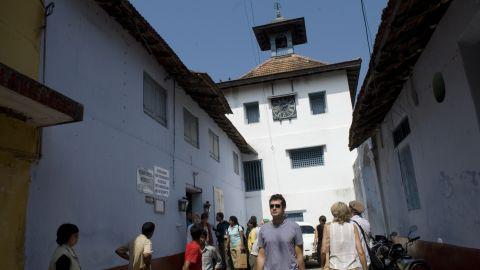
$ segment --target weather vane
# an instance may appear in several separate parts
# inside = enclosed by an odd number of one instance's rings
[[[274,6],[276,17],[276,19],[280,19],[282,18],[280,10],[281,5],[280,4],[279,0],[275,0],[274,2]]]

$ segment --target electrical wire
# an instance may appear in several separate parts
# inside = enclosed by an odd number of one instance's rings
[[[258,62],[257,61],[257,57],[256,57],[254,41],[251,33],[250,32],[251,27],[250,22],[250,20],[248,14],[246,1],[248,0],[243,0],[244,12],[246,18],[247,26],[250,38],[251,47],[252,53],[254,60],[255,64],[257,65],[260,63]]]
[[[371,50],[372,50],[371,45],[372,41],[371,32],[369,27],[368,20],[366,14],[366,10],[365,5],[363,0],[360,0],[361,4],[361,7],[364,24],[366,38],[367,40],[367,44],[369,52],[370,57],[372,53]]]
[[[254,11],[253,6],[253,2],[252,0],[248,0],[250,1],[250,6],[252,21],[252,26],[253,26],[257,25],[255,23]],[[258,46],[255,46],[257,54],[258,62],[259,63],[261,62],[260,57],[260,51]]]
[[[373,47],[372,49],[373,43],[372,45],[373,41],[372,35],[368,21],[366,9],[365,5],[364,0],[360,0],[361,5],[361,9],[364,25],[365,31],[365,35],[367,40],[367,44],[369,53],[369,65],[368,69],[372,71],[371,76],[371,80],[373,89],[375,89],[375,93],[379,93],[377,91],[377,84],[375,78],[375,65],[371,58],[372,57],[372,53]]]

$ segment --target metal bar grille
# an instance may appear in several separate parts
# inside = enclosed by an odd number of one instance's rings
[[[301,149],[291,150],[289,151],[292,167],[293,168],[303,168],[308,167],[319,166],[324,165],[324,154],[322,145],[317,147],[314,147]]]
[[[304,221],[303,212],[294,212],[290,213],[287,213],[285,214],[287,219],[288,219],[292,221],[297,221],[302,222]]]
[[[245,188],[247,192],[250,191],[264,190],[263,177],[262,160],[256,160],[254,161],[248,161],[243,163],[244,169],[244,174]]]

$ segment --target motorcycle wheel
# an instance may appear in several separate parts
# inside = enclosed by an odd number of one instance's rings
[[[410,270],[431,270],[430,266],[427,263],[423,262],[415,262],[407,269]]]

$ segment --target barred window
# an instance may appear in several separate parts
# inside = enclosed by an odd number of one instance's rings
[[[247,192],[252,191],[264,190],[263,176],[262,161],[263,160],[255,160],[253,161],[247,161],[243,163],[244,170],[244,174],[245,188]]]
[[[294,211],[290,212],[286,212],[285,214],[286,218],[290,220],[295,222],[296,221],[301,222],[305,221],[304,220],[303,212],[299,212]],[[304,230],[303,226],[300,228],[302,229],[302,233],[304,233],[305,228]]]
[[[300,149],[290,150],[289,153],[291,161],[292,167],[293,169],[300,168],[311,167],[316,166],[320,166],[324,165],[324,152],[322,146],[316,146],[318,147],[313,147]]]
[[[322,114],[326,112],[326,98],[325,91],[321,91],[323,92],[309,93],[309,97],[311,109],[312,114],[316,115],[317,114]]]
[[[209,139],[210,147],[209,151],[210,153],[210,157],[211,157],[217,161],[219,161],[219,137],[214,133],[210,130],[209,131]]]
[[[233,152],[233,165],[234,171],[238,176],[239,172],[239,157],[237,153]]]
[[[162,87],[146,73],[144,71],[143,86],[143,106],[144,112],[155,120],[162,125],[165,126],[167,125],[167,95],[166,90]]]
[[[185,141],[186,141],[192,145],[197,148],[199,148],[198,125],[198,118],[196,117],[187,110],[184,107],[183,111],[184,121],[184,137]]]

